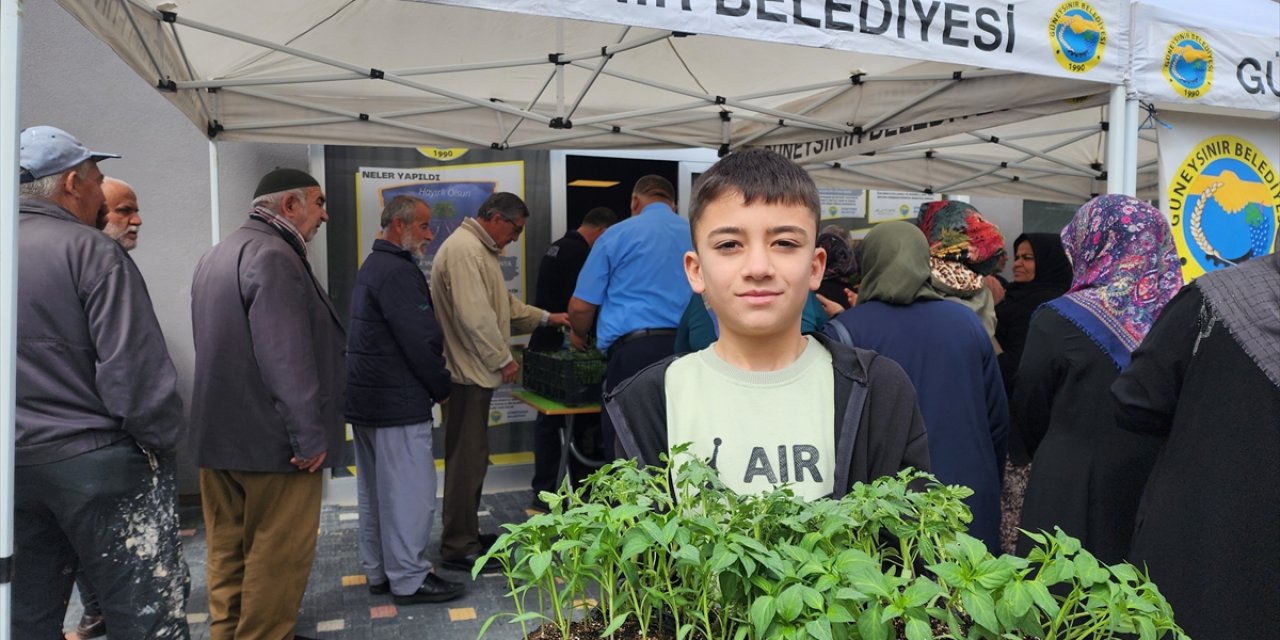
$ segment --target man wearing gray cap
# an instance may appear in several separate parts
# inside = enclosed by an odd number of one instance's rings
[[[322,189],[312,175],[293,169],[276,169],[262,178],[254,194],[253,209],[242,226],[204,254],[196,268],[192,288],[192,319],[196,355],[190,439],[199,474],[207,542],[210,640],[291,638],[311,568],[319,523],[323,468],[336,466],[344,442],[343,399],[345,383],[344,330],[326,292],[311,274],[307,244],[327,217]]]
[[[90,151],[63,130],[41,125],[21,132],[18,314],[15,499],[16,564],[13,594],[12,632],[18,638],[59,638],[77,563],[100,596],[103,613],[113,635],[123,638],[188,638],[184,601],[189,578],[180,551],[173,466],[168,457],[177,441],[183,408],[176,390],[176,374],[139,270],[116,242],[98,231],[106,219],[98,161],[117,155]]]

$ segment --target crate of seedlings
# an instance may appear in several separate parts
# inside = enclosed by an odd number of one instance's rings
[[[583,353],[572,350],[550,351],[524,351],[523,386],[533,392],[562,404],[574,406],[596,403],[601,400],[601,386],[606,372],[606,356],[599,351],[594,349]]]

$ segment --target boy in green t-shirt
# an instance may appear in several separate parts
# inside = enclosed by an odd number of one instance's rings
[[[845,495],[853,482],[868,481],[910,467],[929,471],[927,441],[913,386],[898,364],[873,352],[845,347],[820,335],[801,335],[801,314],[808,292],[820,286],[826,253],[816,246],[820,205],[815,184],[801,167],[768,150],[739,151],[722,159],[702,175],[695,186],[689,215],[694,249],[685,256],[685,271],[693,291],[702,294],[719,321],[719,340],[705,350],[656,363],[615,388],[604,400],[623,452],[645,464],[656,464],[672,444],[691,442],[690,455],[709,460],[728,487],[740,492],[761,492],[789,482],[798,495],[813,498]]]

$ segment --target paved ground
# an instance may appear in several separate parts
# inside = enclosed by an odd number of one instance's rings
[[[322,512],[320,533],[315,561],[295,633],[314,638],[385,640],[407,638],[436,640],[475,639],[481,626],[490,615],[510,609],[505,578],[498,574],[482,576],[473,583],[468,575],[440,568],[441,577],[469,583],[469,592],[461,599],[448,603],[396,607],[389,596],[372,596],[368,592],[359,563],[357,546],[358,516],[355,507],[326,506]],[[182,516],[185,553],[192,572],[192,590],[188,605],[188,614],[193,640],[208,640],[205,541],[199,508],[183,508]],[[498,532],[501,523],[522,521],[529,516],[525,510],[532,498],[530,490],[483,495],[480,521],[482,531]],[[518,630],[495,623],[484,638],[491,640],[513,640],[521,637]],[[437,508],[430,558],[437,562],[441,511]],[[74,601],[67,617],[67,628],[73,628],[80,615],[79,601]]]

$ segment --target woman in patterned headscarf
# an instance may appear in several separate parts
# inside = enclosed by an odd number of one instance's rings
[[[1183,284],[1169,226],[1162,214],[1147,203],[1120,194],[1094,198],[1080,208],[1061,234],[1063,245],[1073,264],[1073,283],[1069,293],[1042,306],[1031,321],[1011,401],[1014,425],[1033,462],[1021,520],[1022,528],[1033,531],[1061,527],[1105,563],[1116,563],[1125,557],[1133,530],[1137,503],[1161,442],[1156,438],[1128,432],[1117,427],[1109,390],[1161,311]],[[1019,539],[1018,551],[1027,552],[1031,542],[1025,536]]]
[[[929,241],[932,275],[929,285],[945,299],[952,300],[972,309],[978,316],[999,354],[1000,348],[994,337],[996,325],[995,300],[990,290],[985,286],[983,277],[994,273],[1004,242],[998,227],[986,220],[972,205],[958,201],[936,201],[923,204],[916,223]]]

